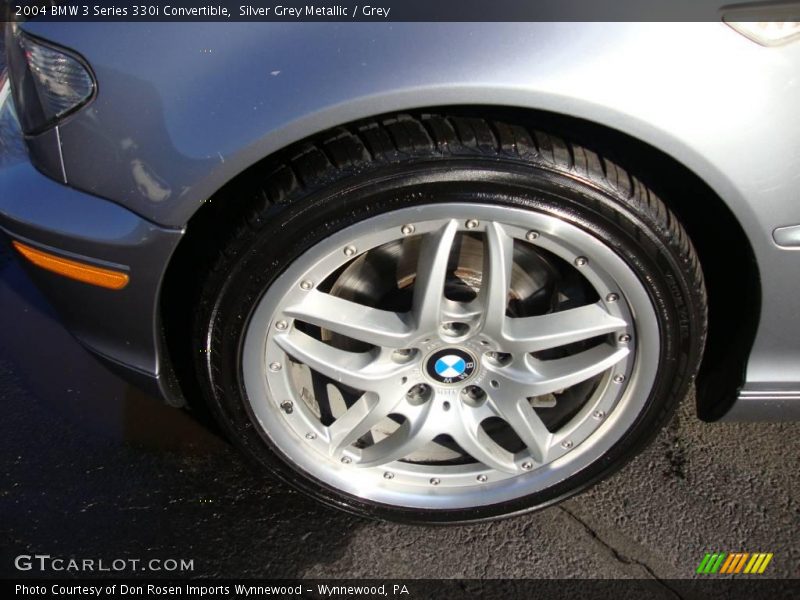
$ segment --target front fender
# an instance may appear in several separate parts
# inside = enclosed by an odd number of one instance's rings
[[[800,65],[800,44],[764,49],[721,23],[223,23],[109,23],[105,24],[32,22],[24,25],[33,33],[79,51],[93,67],[98,80],[98,98],[59,127],[68,184],[114,201],[165,227],[182,227],[208,198],[246,168],[278,150],[319,131],[376,114],[453,105],[504,106],[553,112],[582,118],[623,132],[660,150],[699,176],[729,207],[752,243],[765,291],[758,334],[748,368],[748,383],[800,382],[800,325],[791,325],[800,309],[795,280],[785,273],[797,273],[799,252],[777,248],[771,234],[775,228],[800,223],[800,206],[796,201],[796,179],[800,164],[800,87],[796,76]]]

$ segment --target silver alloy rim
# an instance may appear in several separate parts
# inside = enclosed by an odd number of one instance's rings
[[[292,263],[260,300],[247,327],[241,364],[247,398],[264,436],[300,470],[341,491],[376,502],[411,508],[456,509],[504,502],[541,491],[582,470],[603,455],[629,429],[645,405],[656,374],[659,356],[659,333],[654,308],[643,285],[624,261],[598,237],[561,219],[543,213],[499,206],[453,203],[403,209],[367,219],[326,238]],[[534,254],[570,266],[595,294],[593,302],[530,316],[508,316],[516,287],[530,278],[517,259]],[[366,261],[389,248],[408,272],[396,288],[409,297],[407,310],[397,311],[377,307],[367,293],[372,279],[387,277],[387,268],[371,273]],[[480,279],[470,300],[454,300],[447,290],[460,266],[466,241],[482,249]],[[557,428],[548,428],[541,415],[578,387],[587,395]],[[352,272],[356,274],[350,297],[338,285]]]

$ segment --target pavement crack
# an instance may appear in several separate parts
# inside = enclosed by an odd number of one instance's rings
[[[679,600],[683,600],[682,596],[655,573],[650,566],[623,553],[604,539],[585,521],[568,509],[563,506],[558,506],[558,508],[585,529],[586,532],[602,546],[618,561],[623,564],[630,565],[635,565],[639,567],[647,574],[647,578],[656,582],[661,586],[675,598]]]

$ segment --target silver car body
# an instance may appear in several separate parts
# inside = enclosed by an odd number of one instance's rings
[[[93,216],[108,199],[126,211],[108,218],[124,223],[127,242],[112,241],[75,221],[68,225],[21,208],[8,195],[30,194],[0,171],[0,223],[6,231],[73,254],[126,265],[134,277],[152,263],[146,289],[137,292],[150,303],[108,336],[86,316],[73,309],[67,323],[88,347],[145,379],[158,379],[163,368],[157,333],[157,295],[165,265],[196,210],[226,183],[263,158],[314,133],[372,115],[449,106],[498,106],[543,111],[588,120],[651,145],[694,173],[720,197],[744,230],[756,259],[761,289],[761,306],[740,306],[741,315],[761,311],[738,399],[724,419],[798,418],[800,409],[800,43],[768,48],[758,45],[722,23],[407,23],[281,24],[275,23],[107,24],[31,22],[25,31],[79,52],[93,68],[99,87],[96,99],[56,128],[28,142],[40,168],[64,179],[68,186],[38,182],[48,193],[70,195],[63,206],[80,207]]]

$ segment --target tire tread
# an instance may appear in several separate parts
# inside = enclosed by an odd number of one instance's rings
[[[291,202],[306,189],[319,187],[373,164],[391,164],[418,157],[463,156],[477,155],[496,158],[511,156],[540,166],[572,175],[596,187],[623,196],[634,210],[649,216],[649,221],[692,273],[693,289],[705,314],[707,301],[701,265],[687,233],[663,201],[642,182],[616,163],[586,148],[549,133],[502,121],[468,117],[427,114],[416,116],[402,114],[368,122],[350,128],[337,128],[313,140],[300,143],[284,152],[256,195],[252,208],[243,219],[246,228],[234,227],[230,238],[242,240],[242,236],[255,235],[268,219],[275,206]],[[213,269],[227,269],[226,260]]]

